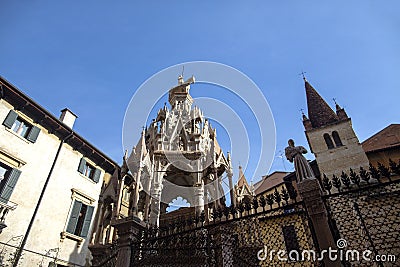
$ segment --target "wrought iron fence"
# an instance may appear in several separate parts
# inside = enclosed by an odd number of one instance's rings
[[[115,242],[106,247],[108,248],[107,249],[103,249],[101,255],[96,255],[92,260],[92,267],[115,267],[118,253],[118,247],[116,243]]]
[[[366,250],[372,251],[372,258],[383,255],[392,257],[396,261],[375,261],[373,266],[398,266],[400,257],[400,164],[389,159],[389,168],[378,162],[377,166],[370,165],[368,170],[361,167],[357,172],[351,169],[349,170],[348,174],[344,172],[339,176],[328,177],[324,174],[321,183],[326,194],[323,197],[328,213],[330,225],[333,235],[336,240],[343,239],[347,241],[346,248],[362,252]],[[344,261],[345,266],[366,266],[372,264],[366,262]]]
[[[191,218],[181,218],[164,226],[145,229],[141,234],[139,241],[132,244],[131,266],[271,266],[283,263],[275,257],[260,259],[259,253],[267,247],[271,250],[289,249],[292,244],[296,244],[296,249],[316,249],[305,211],[302,202],[296,202],[294,197],[290,202],[290,197],[285,189],[279,193],[274,193],[272,197],[255,198],[251,201],[239,203],[237,207],[227,207],[216,210],[212,216],[212,220],[206,223],[204,214]],[[292,262],[285,262],[289,267],[300,263]],[[292,231],[284,232],[284,227],[290,227]],[[314,263],[310,262],[306,266],[314,266]]]
[[[131,244],[131,266],[276,266],[320,266],[319,261],[282,261],[274,255],[267,253],[273,250],[293,251],[312,250],[318,253],[319,248],[312,224],[302,201],[298,201],[297,192],[289,185],[264,196],[255,197],[239,203],[235,206],[217,208],[207,219],[204,213],[191,217],[181,217],[157,227],[149,227],[142,231],[137,241]],[[327,177],[325,174],[320,181],[322,188],[325,192],[323,199],[328,212],[329,224],[335,239],[343,238],[348,241],[349,249],[370,249],[375,254],[390,253],[400,257],[400,217],[398,212],[400,208],[400,164],[390,160],[389,168],[379,163],[375,166],[370,165],[368,169],[350,170],[338,176]],[[99,266],[115,266],[116,251],[101,262]],[[341,262],[345,266],[366,266],[365,262],[351,262],[345,260]],[[396,266],[395,263],[376,262],[376,266]]]
[[[370,164],[368,170],[362,167],[357,171],[350,168],[348,173],[342,171],[341,176],[334,175],[331,177],[327,177],[324,173],[321,182],[322,187],[328,195],[344,193],[345,192],[365,191],[372,187],[380,187],[389,184],[393,182],[397,183],[397,179],[393,179],[393,177],[398,177],[400,174],[400,160],[398,164],[390,159],[389,160],[389,167],[386,166],[378,162],[376,167]]]

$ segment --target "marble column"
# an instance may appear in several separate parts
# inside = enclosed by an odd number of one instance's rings
[[[153,175],[152,179],[148,179],[145,192],[146,193],[145,197],[144,212],[143,216],[143,220],[147,222],[149,221],[149,216],[150,210],[151,198],[150,193],[151,195],[151,189],[152,185],[156,179],[157,173],[158,172],[154,172]]]
[[[217,210],[217,208],[222,206],[221,196],[219,188],[219,179],[216,166],[215,168],[214,166],[213,175],[214,175],[214,179],[213,183],[214,185],[215,199],[215,207]]]
[[[194,185],[193,190],[194,188],[194,200],[196,215],[200,215],[204,210],[204,183],[202,182],[199,184]]]
[[[233,182],[233,178],[232,180],[233,175],[232,172],[228,172],[227,174],[229,183],[230,195],[231,205],[235,206],[236,208],[236,196],[234,191]]]
[[[157,172],[155,176],[157,178],[156,179],[153,184],[151,190],[151,201],[150,208],[149,223],[152,225],[158,226],[159,224],[160,206],[162,189],[163,185],[162,184],[163,180],[164,172]]]
[[[140,167],[139,167],[136,175],[135,188],[133,198],[132,209],[131,209],[133,214],[137,216],[138,214],[138,210],[139,192],[139,188],[141,176],[142,170],[142,163],[140,163]]]

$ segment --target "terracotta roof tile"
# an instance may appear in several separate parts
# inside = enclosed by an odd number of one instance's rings
[[[262,180],[258,182],[254,185],[255,189],[255,195],[259,195],[284,182],[283,178],[289,173],[286,172],[276,171],[269,175],[263,176]]]
[[[377,133],[370,137],[362,143],[362,146],[365,152],[368,152],[396,147],[400,146],[400,124],[391,124]]]

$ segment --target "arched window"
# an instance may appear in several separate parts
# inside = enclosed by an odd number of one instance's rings
[[[332,134],[333,139],[337,147],[342,146],[343,146],[342,142],[337,131],[333,131]]]
[[[334,145],[331,138],[329,134],[326,133],[323,135],[328,148],[329,149],[333,149],[334,147]]]

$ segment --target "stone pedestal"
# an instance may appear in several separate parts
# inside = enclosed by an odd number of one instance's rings
[[[121,267],[130,267],[131,257],[132,257],[131,252],[132,252],[131,247],[132,242],[137,241],[139,235],[141,230],[145,228],[145,223],[135,216],[126,218],[115,220],[112,225],[117,229],[118,235],[117,243],[118,249],[117,259],[116,262],[116,266]]]
[[[317,179],[313,178],[314,179],[305,179],[297,184],[298,190],[300,195],[303,200],[308,214],[309,214],[316,236],[319,246],[321,251],[330,249],[337,249],[331,232],[329,227],[328,220],[327,212],[322,198],[322,191],[320,187],[319,183]],[[340,261],[330,261],[327,254],[325,254],[324,263],[326,267],[333,267],[340,266]]]

